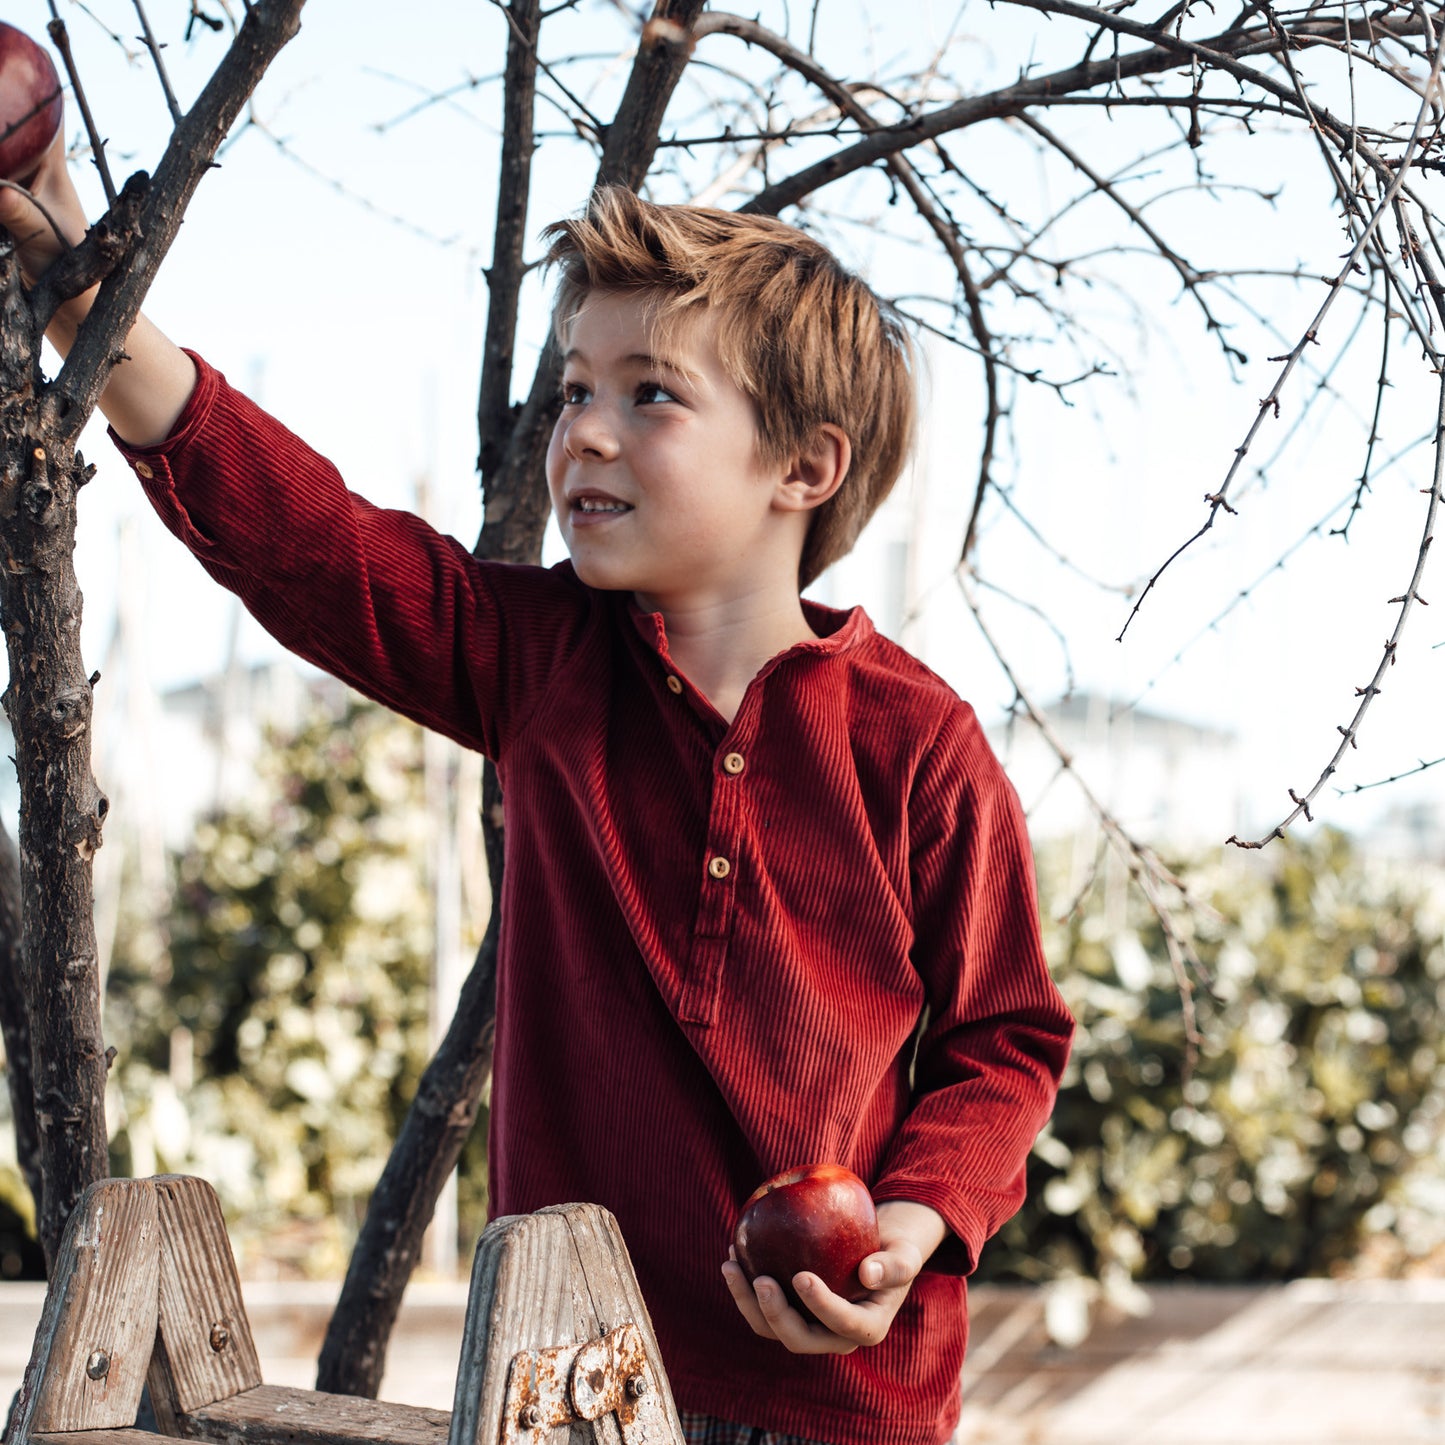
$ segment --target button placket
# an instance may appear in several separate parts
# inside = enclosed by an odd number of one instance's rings
[[[718,752],[714,753],[705,851],[701,863],[700,896],[689,961],[688,980],[680,1002],[680,1018],[709,1026],[716,1019],[737,903],[737,890],[746,884],[749,861],[740,857],[744,803],[748,790],[742,781],[756,732],[758,699],[748,694],[732,723],[718,740]]]

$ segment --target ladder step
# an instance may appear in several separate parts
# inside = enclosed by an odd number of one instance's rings
[[[165,1437],[133,1427],[47,1432],[37,1432],[29,1436],[30,1445],[163,1445]]]
[[[186,1438],[223,1445],[446,1445],[451,1419],[451,1412],[355,1397],[263,1384],[177,1417],[178,1434]],[[156,1445],[160,1437],[150,1436],[148,1445]],[[139,1445],[131,1440],[118,1445]]]

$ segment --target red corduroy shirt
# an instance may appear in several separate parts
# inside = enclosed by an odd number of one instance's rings
[[[167,528],[288,647],[390,707],[495,758],[506,794],[506,849],[490,1148],[493,1212],[504,1215],[583,1198],[609,1207],[627,1239],[679,1403],[714,1415],[844,1445],[935,1445],[957,1419],[967,1327],[964,1273],[1022,1199],[1026,1155],[1049,1113],[1073,1028],[1040,952],[1031,858],[1019,806],[969,707],[923,665],[875,632],[864,613],[806,606],[815,637],[772,659],[755,678],[728,724],[671,661],[662,616],[642,613],[629,596],[586,588],[570,569],[484,564],[410,514],[380,510],[348,492],[334,468],[199,361],[200,383],[171,436],[156,448],[123,448]],[[739,1205],[765,1176],[810,1160],[842,1163],[865,1178],[877,1200],[914,1199],[939,1210],[953,1233],[918,1278],[884,1342],[846,1356],[802,1357],[751,1334],[719,1273]]]

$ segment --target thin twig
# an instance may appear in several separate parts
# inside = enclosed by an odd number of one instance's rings
[[[168,77],[161,53],[161,48],[154,36],[142,0],[132,0],[142,27],[142,39],[152,58],[174,123],[179,124],[182,118],[182,112]]]
[[[48,32],[61,55],[90,141],[93,162],[100,174],[108,208],[115,205],[117,192],[111,177],[105,153],[106,142],[100,136],[75,64],[65,23],[59,18],[54,0],[48,0],[53,19],[47,25]]]
[[[1414,603],[1423,601],[1418,590],[1434,535],[1434,529],[1445,484],[1445,375],[1441,377],[1435,440],[1435,464],[1420,545],[1410,583],[1404,592],[1389,601],[1401,607],[1391,634],[1384,645],[1380,661],[1368,686],[1355,689],[1360,702],[1348,725],[1337,728],[1342,740],[1312,787],[1303,796],[1289,789],[1294,809],[1267,834],[1255,841],[1243,841],[1233,834],[1226,842],[1245,849],[1258,849],[1277,838],[1301,816],[1312,821],[1310,805],[1336,770],[1347,749],[1357,748],[1357,737],[1366,713],[1379,693],[1385,673],[1395,664],[1401,639]]]
[[[1406,150],[1387,189],[1362,228],[1337,275],[1326,279],[1329,292],[1296,346],[1282,359],[1284,364],[1268,394],[1260,402],[1255,417],[1221,485],[1204,499],[1210,504],[1207,518],[1198,530],[1170,554],[1150,578],[1134,604],[1116,640],[1121,641],[1146,600],[1172,563],[1212,529],[1220,511],[1234,512],[1227,499],[1230,488],[1267,414],[1278,415],[1280,393],[1307,346],[1316,342],[1324,322],[1384,215],[1390,210],[1408,172],[1409,163],[1423,133],[1429,106],[1428,98],[1421,106]],[[1427,96],[1434,93],[1445,57],[1445,44],[1436,49]]]
[[[1361,792],[1389,785],[1428,770],[1445,763],[1445,756],[1428,761],[1422,759],[1417,766],[1386,778],[1363,784],[1356,784],[1348,789],[1336,789],[1337,796],[1348,796]]]

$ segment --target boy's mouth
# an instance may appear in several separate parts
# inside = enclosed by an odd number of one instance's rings
[[[628,512],[633,509],[630,505],[615,499],[593,496],[585,496],[574,499],[573,508],[585,515]]]

